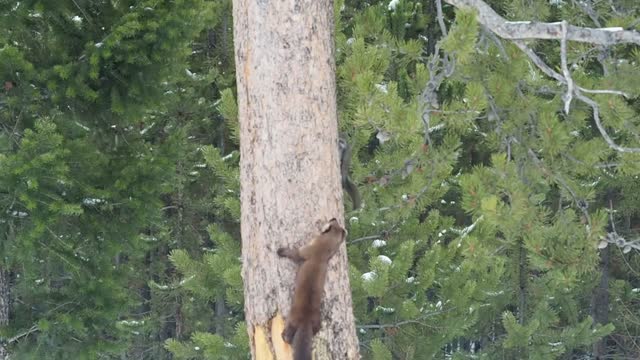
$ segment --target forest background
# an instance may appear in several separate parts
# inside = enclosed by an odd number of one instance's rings
[[[354,148],[352,175],[364,199],[364,208],[348,212],[350,278],[361,353],[365,359],[539,359],[640,359],[640,153],[640,87],[640,52],[637,45],[608,46],[550,40],[525,42],[502,40],[478,21],[474,12],[443,4],[439,19],[437,1],[335,1],[339,127]],[[238,142],[231,8],[230,0],[46,1],[0,1],[0,276],[0,359],[245,359],[249,357],[240,272]],[[486,2],[507,20],[566,21],[572,25],[640,30],[640,5],[635,1],[545,1],[495,0]],[[567,112],[567,85],[542,70],[540,61],[559,74],[569,70],[577,87],[614,90],[573,99]]]

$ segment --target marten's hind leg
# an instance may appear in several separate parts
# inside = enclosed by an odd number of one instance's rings
[[[286,343],[291,344],[292,344],[297,328],[290,324],[290,323],[286,325],[286,326],[282,333],[282,338]]]

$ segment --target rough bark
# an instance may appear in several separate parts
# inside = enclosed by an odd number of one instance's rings
[[[289,313],[296,267],[292,262],[277,256],[276,249],[281,246],[298,246],[309,241],[322,223],[334,217],[342,223],[343,210],[337,141],[337,119],[333,38],[333,2],[329,0],[233,0],[236,69],[241,141],[241,190],[242,212],[241,216],[243,276],[245,296],[245,311],[253,359],[291,359],[291,348],[282,341],[283,318]],[[315,359],[359,359],[347,268],[346,249],[344,245],[331,262],[325,289],[322,330],[314,339]]]
[[[9,324],[10,304],[10,273],[7,269],[0,268],[0,328],[7,326]],[[9,355],[4,343],[0,342],[0,360],[9,360]]]

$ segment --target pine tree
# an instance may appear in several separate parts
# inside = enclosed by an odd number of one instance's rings
[[[1,97],[0,116],[3,132],[0,182],[2,210],[2,267],[12,272],[12,304],[9,327],[2,330],[14,358],[96,358],[124,355],[131,339],[139,335],[145,323],[144,315],[136,315],[138,282],[145,279],[140,271],[147,250],[153,246],[154,235],[162,229],[162,196],[172,191],[180,132],[170,133],[163,103],[170,96],[176,80],[185,77],[186,58],[191,52],[191,41],[203,27],[210,10],[209,3],[194,0],[165,3],[150,1],[100,2],[47,2],[25,1],[2,5],[1,12],[7,15],[0,26],[0,78],[7,84]]]
[[[603,158],[634,156],[612,152],[598,132],[584,130],[591,113],[585,106],[575,105],[567,118],[558,115],[563,106],[562,98],[552,92],[538,93],[534,89],[552,89],[558,86],[531,68],[525,55],[517,48],[493,39],[475,23],[474,14],[458,10],[447,35],[433,48],[441,50],[426,58],[416,58],[415,70],[411,68],[411,51],[402,48],[404,31],[392,31],[394,21],[412,4],[403,1],[366,6],[346,29],[344,43],[338,42],[338,50],[345,60],[339,69],[343,95],[342,129],[352,133],[352,140],[361,147],[362,170],[354,172],[364,194],[365,209],[352,217],[350,261],[354,268],[352,280],[357,318],[362,322],[361,339],[365,346],[370,338],[372,358],[388,358],[405,354],[415,358],[470,352],[491,356],[548,358],[591,352],[591,345],[614,328],[594,324],[590,316],[590,292],[597,284],[598,253],[595,246],[604,235],[608,219],[602,205],[594,204],[595,192],[581,185],[598,180],[593,171]],[[420,79],[403,101],[398,99],[399,89],[412,89],[397,76],[398,63],[405,65],[410,79]],[[513,4],[516,20],[528,13],[553,18],[553,8],[546,6],[524,9]],[[440,77],[435,106],[428,102],[428,85]],[[614,100],[617,109],[611,115],[632,119],[628,106]],[[580,86],[603,87],[603,82],[583,75]],[[430,107],[429,123],[421,124],[416,112]],[[619,123],[631,137],[638,125],[628,121]],[[618,89],[633,93],[628,81],[613,82]],[[424,23],[405,19],[406,29]],[[450,59],[455,59],[455,71],[447,73]],[[617,167],[622,171],[635,171],[633,165]],[[628,80],[634,77],[628,70],[619,69]],[[420,75],[421,63],[426,63],[425,75]],[[405,104],[412,112],[398,110]],[[418,155],[426,152],[422,165]]]
[[[445,36],[439,23],[437,1],[342,1],[335,3],[337,76],[340,129],[354,149],[351,173],[365,202],[356,212],[346,203],[351,287],[363,359],[484,358],[585,358],[598,355],[638,357],[638,242],[638,153],[615,151],[602,137],[589,104],[573,98],[569,112],[564,111],[567,87],[541,70],[519,44],[500,38],[479,22],[477,13],[443,4]],[[5,346],[15,358],[249,358],[240,270],[238,151],[230,1],[185,0],[159,3],[144,0],[123,2],[25,1],[0,4],[0,104],[0,353]],[[623,45],[601,47],[569,41],[567,47],[569,69],[576,84],[587,89],[616,89],[629,95],[586,94],[598,104],[600,120],[616,145],[638,148],[638,47]],[[531,2],[496,0],[486,2],[500,15],[514,21],[566,22],[577,26],[638,28],[639,6],[634,2]],[[559,41],[540,40],[523,43],[555,72],[562,72]]]
[[[540,73],[521,50],[478,26],[474,13],[444,6],[447,36],[442,36],[434,2],[412,1],[371,2],[339,1],[335,5],[340,127],[355,150],[352,173],[364,198],[364,209],[349,213],[351,283],[363,357],[377,359],[481,356],[487,358],[567,358],[592,355],[592,346],[609,333],[617,342],[614,353],[635,351],[630,343],[638,331],[623,324],[632,317],[638,285],[628,274],[639,265],[633,255],[633,224],[637,222],[634,199],[638,159],[632,154],[612,152],[594,126],[590,107],[574,102],[568,115],[563,114],[562,86]],[[588,51],[589,45],[572,44],[570,56],[575,59],[574,78],[585,88],[613,87],[633,95],[637,52],[619,48],[603,66]],[[515,20],[556,21],[563,18],[576,25],[593,22],[593,15],[572,5],[496,1],[490,4],[503,15]],[[597,98],[611,128],[618,129],[617,140],[628,141],[637,135],[636,106],[604,94]],[[592,294],[598,288],[617,301],[605,322],[598,315]],[[596,244],[615,244],[614,233],[625,241],[605,266]],[[546,59],[559,64],[557,45],[539,42],[533,49]],[[191,349],[204,343],[194,340],[171,348],[184,359],[195,355]],[[600,18],[611,16],[610,25],[629,24],[629,18],[597,8]],[[611,280],[600,281],[606,265]],[[625,330],[615,330],[609,323],[622,324]],[[620,210],[613,209],[609,199],[616,199]],[[627,3],[628,14],[639,11]],[[208,347],[218,349],[213,337]]]

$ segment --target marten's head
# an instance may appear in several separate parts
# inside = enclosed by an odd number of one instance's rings
[[[340,244],[346,239],[347,231],[338,223],[337,219],[333,218],[326,223],[322,229],[319,237],[322,242],[328,245],[328,247],[331,253],[335,252]]]
[[[342,232],[346,234],[346,230],[339,224],[336,218],[332,218],[324,225],[321,231],[323,233],[331,232],[332,231]]]

